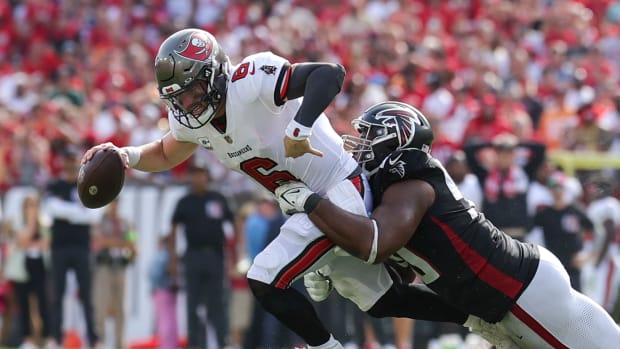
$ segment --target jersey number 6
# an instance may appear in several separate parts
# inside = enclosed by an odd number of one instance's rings
[[[256,158],[248,159],[240,164],[240,169],[268,190],[273,193],[280,183],[286,181],[299,180],[288,171],[281,171],[273,170],[278,164],[274,161],[272,159],[255,157]]]

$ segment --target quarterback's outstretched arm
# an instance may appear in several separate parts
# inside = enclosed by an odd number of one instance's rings
[[[170,169],[178,165],[190,157],[199,145],[188,142],[182,142],[175,139],[169,131],[165,136],[156,141],[139,146],[140,156],[137,163],[132,166],[135,169],[148,172],[158,172]]]
[[[89,161],[97,151],[105,149],[118,149],[124,162],[126,167],[148,172],[159,172],[171,169],[189,158],[199,145],[193,143],[176,141],[169,131],[165,136],[158,140],[135,147],[126,147],[118,148],[112,142],[103,143],[89,149],[84,155],[82,159],[82,163]]]
[[[407,180],[391,185],[383,195],[381,204],[375,208],[370,217],[353,214],[340,208],[326,199],[319,197],[302,184],[284,185],[276,190],[276,194],[283,210],[287,204],[298,212],[304,211],[308,213],[309,217],[331,241],[356,257],[374,263],[382,262],[405,245],[412,235],[429,208],[435,200],[435,192],[431,185],[426,182],[418,180]]]

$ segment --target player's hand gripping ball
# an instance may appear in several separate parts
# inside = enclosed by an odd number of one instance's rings
[[[81,165],[78,175],[77,185],[79,198],[85,207],[93,209],[103,207],[115,199],[118,195],[123,187],[125,174],[125,168],[120,155],[116,149],[104,149],[96,152],[94,156],[87,162]]]

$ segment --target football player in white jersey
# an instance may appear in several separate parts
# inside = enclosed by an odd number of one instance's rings
[[[185,29],[172,34],[161,45],[155,61],[155,69],[160,96],[168,106],[170,131],[160,140],[135,147],[119,148],[127,167],[150,172],[164,171],[176,166],[190,157],[199,146],[212,151],[227,167],[247,175],[272,194],[280,183],[296,179],[302,181],[315,191],[328,197],[345,209],[360,214],[367,214],[363,197],[365,185],[359,166],[349,153],[344,151],[341,139],[332,128],[323,111],[341,89],[345,73],[341,65],[326,63],[292,63],[267,51],[248,56],[234,68],[214,37],[208,32],[197,29]],[[289,285],[307,273],[329,264],[334,285],[340,294],[356,303],[363,310],[369,310],[390,288],[393,283],[385,267],[351,257],[334,255],[334,246],[305,215],[296,214],[285,222],[278,237],[257,256],[247,274],[252,291],[260,303],[312,347],[337,348],[342,347],[322,324],[309,301]],[[105,143],[88,149],[82,161],[87,162],[99,149],[115,148],[115,144]]]
[[[618,245],[618,234],[620,230],[620,201],[613,196],[613,181],[601,175],[595,175],[587,181],[586,188],[592,198],[587,209],[588,216],[592,221],[595,227],[595,239],[584,248],[594,254],[593,262],[586,265],[582,275],[584,292],[611,313],[618,299],[618,290],[620,286],[620,249]]]

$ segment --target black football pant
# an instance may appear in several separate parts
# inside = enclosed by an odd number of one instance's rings
[[[463,324],[466,320],[469,314],[462,311],[445,302],[425,285],[419,284],[408,285],[395,283],[375,304],[367,313],[374,317],[402,317],[429,321],[448,322],[459,324]]]
[[[326,342],[330,337],[330,333],[324,326],[310,300],[303,295],[297,290],[291,287],[283,289],[252,279],[248,279],[248,283],[256,299],[265,310],[272,314],[283,324],[304,340],[308,344],[312,346],[317,346]]]
[[[248,279],[249,285],[256,298],[265,309],[271,313],[290,329],[305,340],[310,346],[317,346],[324,343],[329,339],[330,333],[319,318],[312,304],[299,292],[292,288],[280,289],[253,279]],[[367,313],[374,317],[404,317],[423,320],[447,322],[463,324],[469,315],[441,300],[433,291],[422,285],[414,285],[394,284],[377,302]]]

